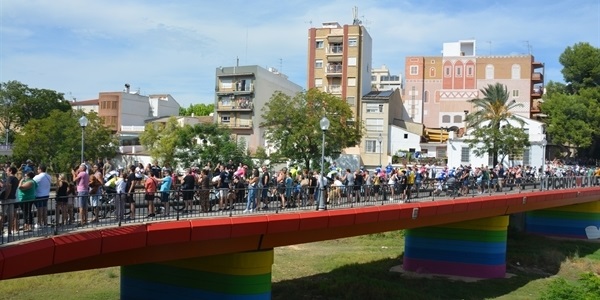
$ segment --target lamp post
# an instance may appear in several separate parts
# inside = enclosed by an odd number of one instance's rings
[[[320,179],[319,186],[320,184],[319,199],[319,203],[318,210],[325,210],[327,209],[325,196],[324,195],[325,190],[324,177],[325,168],[324,167],[325,142],[325,132],[329,129],[330,121],[324,116],[320,121],[320,127],[322,131],[322,147],[321,166]]]
[[[382,144],[383,138],[381,133],[380,133],[377,139],[377,140],[379,144],[380,155],[379,156],[379,166],[381,169],[382,165],[382,146],[381,148]]]
[[[87,119],[84,114],[79,120],[79,124],[80,124],[82,130],[81,133],[81,163],[84,163],[84,130],[85,128],[88,124],[88,119]]]
[[[546,152],[547,140],[545,138],[541,141],[542,151],[542,176],[545,175],[545,160]]]

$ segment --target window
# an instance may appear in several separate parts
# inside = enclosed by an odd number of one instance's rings
[[[320,78],[316,78],[315,81],[315,87],[322,87],[323,85],[323,80]]]
[[[467,69],[467,77],[472,77],[474,76],[473,72],[474,74],[473,70],[474,70],[473,66],[468,66]]]
[[[315,68],[322,68],[323,66],[323,61],[322,59],[318,59],[316,60],[315,61]]]
[[[317,40],[315,45],[317,49],[321,49],[324,48],[324,41],[322,40]]]
[[[367,118],[365,121],[366,130],[369,131],[383,132],[383,118]]]
[[[461,163],[467,163],[469,162],[470,154],[470,149],[467,147],[461,147]]]
[[[355,57],[348,57],[348,66],[356,66],[357,64],[357,58]]]
[[[410,75],[418,75],[418,66],[414,65],[410,66]]]
[[[429,94],[429,92],[428,91],[424,91],[424,95],[423,100],[426,104],[428,102]]]
[[[529,148],[525,148],[523,154],[523,165],[529,165],[531,164],[530,157],[530,150]]]
[[[371,81],[377,81],[377,76],[372,75],[371,77]]]
[[[368,139],[366,140],[365,141],[365,152],[368,153],[381,153],[380,145],[379,144],[377,140],[374,140]]]
[[[229,89],[233,87],[233,83],[232,79],[221,79],[221,87],[225,89]]]
[[[349,38],[348,41],[348,45],[349,47],[353,47],[357,46],[358,41],[357,38]]]
[[[431,77],[435,77],[436,75],[436,69],[433,67],[431,67],[429,72],[429,76]]]
[[[404,139],[408,139],[408,134],[405,133],[403,136]]]
[[[519,95],[519,90],[512,90],[512,96],[514,97],[518,97]]]
[[[462,121],[462,116],[460,115],[455,115],[453,119],[454,119],[454,123],[461,123]]]
[[[355,97],[353,96],[348,96],[347,98],[346,96],[346,101],[349,106],[355,106],[356,104]]]
[[[451,75],[451,67],[447,66],[445,67],[444,68],[444,77],[450,77]]]
[[[516,64],[514,64],[512,65],[511,74],[511,78],[514,79],[520,79],[520,65]]]
[[[456,73],[456,77],[462,77],[462,68],[460,67],[456,67],[455,69]]]
[[[486,66],[485,73],[485,79],[494,79],[494,66],[490,64]]]
[[[366,104],[366,112],[369,113],[382,113],[383,111],[383,105],[375,104],[368,103],[370,104]]]
[[[224,114],[222,115],[221,116],[221,123],[229,123],[230,121],[230,115],[228,114]]]
[[[347,84],[349,87],[353,87],[356,86],[356,78],[352,77],[349,77],[347,82],[349,83]]]
[[[450,123],[451,119],[452,118],[448,115],[443,115],[442,118],[442,123]]]

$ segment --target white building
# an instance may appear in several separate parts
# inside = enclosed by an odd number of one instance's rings
[[[534,120],[522,117],[518,117],[524,121],[523,129],[529,136],[530,147],[525,148],[522,157],[517,158],[506,156],[502,163],[506,166],[514,166],[518,165],[535,167],[535,169],[539,169],[543,164],[545,158],[544,154],[545,150],[545,135],[544,124]],[[468,134],[473,130],[469,130],[466,135],[460,138],[456,138],[453,132],[450,132],[449,138],[446,143],[447,147],[448,167],[456,167],[462,165],[467,165],[478,166],[482,165],[493,166],[492,158],[487,154],[480,157],[476,156],[465,140],[469,138]],[[509,123],[514,126],[520,126],[516,121],[510,121]],[[499,159],[503,158],[500,155]]]

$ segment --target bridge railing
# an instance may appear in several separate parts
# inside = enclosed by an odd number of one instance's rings
[[[320,197],[320,189],[316,187],[303,187],[295,184],[291,186],[247,187],[222,190],[213,188],[209,190],[196,189],[187,191],[177,190],[147,194],[141,190],[127,195],[118,195],[110,191],[103,191],[102,195],[86,200],[87,207],[80,211],[76,196],[61,198],[51,197],[47,199],[26,201],[5,200],[0,202],[3,218],[1,244],[37,237],[58,235],[84,229],[120,226],[136,223],[144,223],[196,218],[230,217],[248,214],[269,214],[290,211],[311,211],[317,209]],[[329,185],[324,190],[324,197],[328,209],[337,209],[379,205],[467,198],[503,193],[518,193],[545,190],[574,189],[600,185],[600,177],[578,177],[552,177],[515,181],[470,181],[466,183],[449,180],[444,182],[426,181],[411,185],[384,183],[378,185],[348,186],[339,186]],[[248,204],[248,196],[256,197]],[[118,213],[122,206],[122,216]]]

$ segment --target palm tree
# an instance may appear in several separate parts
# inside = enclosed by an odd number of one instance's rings
[[[480,91],[484,97],[469,100],[475,107],[475,111],[466,117],[467,128],[480,128],[482,125],[492,129],[493,134],[489,135],[491,146],[488,153],[492,155],[494,166],[498,160],[498,151],[501,139],[499,134],[500,132],[501,124],[512,120],[518,122],[522,127],[525,122],[510,111],[516,108],[524,106],[520,103],[516,103],[514,99],[509,101],[509,94],[506,86],[500,83],[490,84]]]

